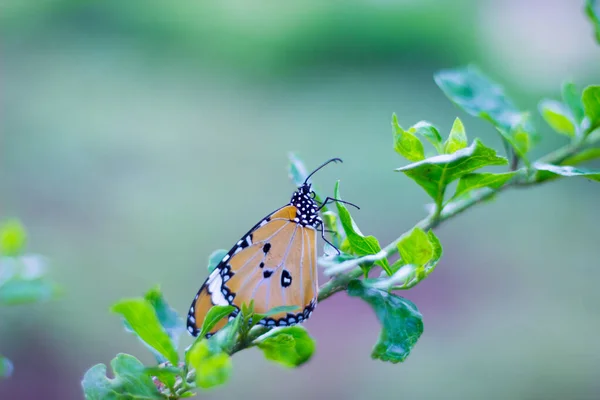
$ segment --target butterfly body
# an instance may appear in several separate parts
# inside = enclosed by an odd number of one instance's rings
[[[310,317],[317,304],[318,289],[317,268],[317,232],[325,241],[323,222],[319,215],[319,210],[329,201],[342,201],[328,198],[320,206],[315,199],[315,195],[308,180],[312,174],[330,162],[342,160],[334,158],[323,164],[309,175],[304,182],[293,194],[289,203],[264,218],[253,227],[229,250],[206,280],[196,295],[189,310],[187,321],[188,330],[194,337],[199,334],[204,317],[210,308],[215,305],[231,305],[236,308],[230,315],[217,323],[211,332],[207,332],[207,338],[226,325],[227,321],[236,317],[242,305],[253,301],[255,314],[264,314],[276,307],[285,306],[294,306],[298,309],[293,312],[281,312],[263,319],[258,323],[265,326],[288,326],[303,322]]]

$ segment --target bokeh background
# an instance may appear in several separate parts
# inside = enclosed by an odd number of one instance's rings
[[[294,150],[311,168],[336,155],[346,163],[326,168],[314,180],[321,189],[330,191],[340,178],[343,197],[363,207],[353,214],[362,230],[387,243],[425,216],[426,192],[393,169],[406,163],[392,150],[391,116],[394,111],[405,128],[424,118],[438,125],[446,135],[456,115],[464,120],[469,135],[501,150],[501,143],[491,127],[462,113],[433,84],[434,71],[473,62],[505,86],[520,107],[534,111],[541,96],[558,96],[561,82],[570,78],[581,86],[600,81],[600,49],[583,14],[583,1],[567,0],[377,0],[280,2],[232,0],[210,1],[143,1],[5,0],[0,3],[0,217],[19,216],[30,230],[29,249],[51,259],[51,278],[63,286],[64,296],[48,304],[0,309],[0,350],[16,364],[13,378],[0,382],[0,399],[81,399],[80,378],[93,363],[108,363],[117,352],[128,352],[149,363],[151,356],[107,309],[120,298],[138,296],[158,282],[172,305],[184,315],[206,274],[206,259],[213,250],[230,246],[258,219],[288,201],[294,188],[287,178],[287,153]],[[391,366],[368,357],[380,330],[369,306],[340,293],[322,305],[306,325],[318,343],[317,354],[300,370],[287,370],[266,361],[256,349],[235,355],[231,383],[198,397],[210,399],[393,399],[600,399],[600,319],[599,184],[573,178],[529,190],[509,191],[445,224],[438,231],[445,254],[435,273],[406,295],[424,314],[425,332],[406,363]],[[543,138],[535,155],[566,143],[536,117]]]

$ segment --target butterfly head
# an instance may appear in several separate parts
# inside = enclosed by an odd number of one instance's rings
[[[296,214],[296,222],[300,223],[301,225],[317,227],[321,222],[318,212],[319,212],[319,207],[314,199],[315,193],[311,188],[311,183],[305,183],[297,189],[293,194],[290,203],[292,205],[297,209]]]
[[[295,221],[296,222],[304,226],[310,226],[317,228],[323,224],[319,214],[320,207],[315,200],[316,194],[312,189],[309,180],[315,173],[328,164],[332,162],[342,162],[342,160],[338,158],[333,158],[322,164],[309,174],[306,178],[304,182],[293,194],[290,202],[297,210]]]

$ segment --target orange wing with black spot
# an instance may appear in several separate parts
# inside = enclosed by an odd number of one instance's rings
[[[237,314],[242,304],[249,304],[253,299],[255,313],[264,313],[278,306],[296,306],[301,310],[296,313],[279,313],[258,322],[266,326],[282,326],[293,325],[308,319],[316,306],[318,290],[316,259],[316,237],[317,231],[314,226],[301,223],[302,212],[295,206],[290,204],[276,211],[255,225],[227,254],[211,273],[198,292],[190,308],[188,315],[188,329],[192,335],[197,336],[207,312],[213,305],[233,305],[237,309],[228,317],[232,320]],[[212,335],[227,323],[228,318],[224,318],[206,336]]]

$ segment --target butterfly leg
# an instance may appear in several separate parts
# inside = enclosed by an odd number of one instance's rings
[[[332,198],[328,196],[323,202],[319,208],[319,210],[321,209],[329,203],[333,202],[337,202],[345,204],[350,205],[360,210],[360,207],[352,203],[338,199]]]
[[[323,240],[337,251],[338,255],[342,254],[341,253],[339,249],[329,241],[327,239],[324,234],[325,232],[324,223],[321,221],[319,221],[319,225],[318,226],[321,232],[321,236]]]

